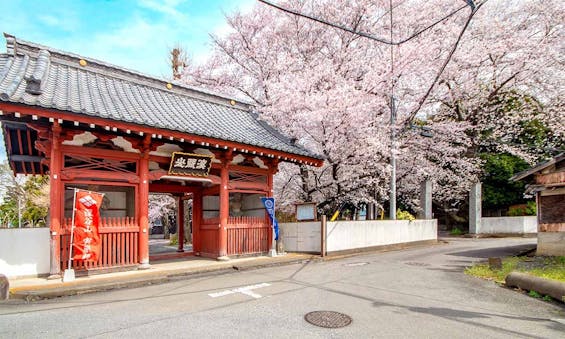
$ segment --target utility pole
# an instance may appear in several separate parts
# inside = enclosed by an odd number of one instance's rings
[[[390,47],[391,69],[391,84],[390,107],[390,117],[391,139],[391,157],[390,161],[391,167],[390,191],[389,206],[389,220],[396,220],[396,159],[395,140],[396,116],[394,92],[394,52],[392,43]],[[390,0],[390,41],[393,41],[393,11],[392,0]]]
[[[408,37],[397,41],[393,41],[393,9],[392,0],[389,0],[390,24],[390,40],[386,42],[386,39],[352,29],[342,25],[330,22],[320,18],[277,5],[267,0],[257,0],[260,2],[282,11],[305,18],[332,27],[381,43],[390,45],[391,63],[391,86],[390,105],[391,115],[390,119],[391,131],[391,158],[390,162],[391,166],[390,197],[389,196],[390,203],[389,216],[391,220],[396,220],[396,150],[395,146],[396,132],[396,111],[394,93],[394,86],[395,82],[394,75],[394,45],[399,46],[418,36],[441,22],[453,16],[460,11],[467,7],[471,7],[471,12],[468,17],[466,22],[461,31],[458,38],[451,51],[426,93],[419,102],[418,108],[412,112],[406,122],[406,124],[410,123],[418,113],[448,64],[457,48],[462,37],[474,15],[488,0],[483,0],[477,5],[474,0],[465,0],[466,4],[428,26],[414,33]]]

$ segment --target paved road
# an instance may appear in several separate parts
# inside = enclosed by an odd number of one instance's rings
[[[452,239],[447,243],[423,248],[358,256],[322,262],[314,261],[300,264],[188,279],[167,284],[57,299],[25,304],[12,303],[0,304],[0,338],[39,337],[43,338],[80,337],[111,338],[164,338],[168,337],[205,338],[391,338],[565,338],[565,307],[550,304],[463,274],[463,267],[490,256],[519,252],[535,244],[535,239]],[[330,310],[345,313],[354,319],[349,326],[337,330],[313,326],[304,320],[304,314],[317,310]]]

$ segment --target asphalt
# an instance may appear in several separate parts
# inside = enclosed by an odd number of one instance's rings
[[[344,255],[327,257],[323,258],[318,255],[294,253],[288,253],[274,257],[260,256],[237,258],[226,261],[197,257],[187,257],[153,262],[149,269],[135,269],[127,271],[79,276],[73,282],[64,282],[60,279],[47,279],[43,277],[10,280],[9,300],[19,300],[32,301],[125,288],[131,288],[163,283],[200,276],[230,273],[239,270],[243,270],[305,262],[311,260],[332,260],[362,254],[358,252]],[[536,247],[531,244],[515,246],[507,246],[481,250],[477,253],[470,253],[472,257],[484,258],[493,257],[502,257],[527,252]],[[438,244],[446,243],[453,239],[446,237],[440,237]]]
[[[32,301],[117,289],[124,288],[130,288],[164,283],[189,277],[196,277],[202,275],[222,274],[234,271],[289,264],[307,261],[320,256],[304,254],[289,253],[273,257],[262,256],[239,258],[223,261],[198,257],[187,257],[180,259],[160,261],[151,264],[150,268],[77,277],[72,282],[64,282],[60,279],[49,279],[42,277],[10,280],[9,299]]]

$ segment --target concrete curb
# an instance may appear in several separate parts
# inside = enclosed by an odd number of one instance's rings
[[[517,287],[524,290],[535,291],[543,295],[548,295],[557,300],[565,303],[565,283],[557,281],[537,277],[529,274],[517,272],[512,272],[505,278],[506,286],[511,287]]]
[[[366,250],[351,251],[350,253],[335,253],[324,257],[314,254],[294,254],[290,253],[285,256],[270,258],[259,258],[249,261],[241,261],[225,262],[211,266],[188,267],[148,270],[129,271],[120,276],[105,277],[101,275],[91,280],[84,280],[78,279],[73,282],[47,285],[25,286],[10,288],[10,299],[15,300],[36,301],[46,299],[127,288],[133,288],[176,281],[183,279],[191,279],[200,277],[231,273],[239,271],[252,270],[270,267],[297,264],[308,262],[323,262],[384,252],[446,244],[446,242],[439,239],[433,243],[421,244],[412,244],[408,246],[373,248]]]
[[[304,258],[288,257],[273,258],[268,260],[260,260],[249,262],[235,263],[235,264],[227,262],[224,264],[207,267],[189,268],[182,268],[165,270],[147,271],[136,271],[134,275],[108,278],[101,277],[94,281],[83,281],[77,280],[70,283],[61,283],[55,286],[29,286],[10,288],[10,300],[24,300],[28,302],[83,294],[127,288],[133,288],[176,281],[187,278],[192,279],[200,277],[224,274],[245,270],[250,270],[276,266],[289,265],[309,261],[313,258],[309,256]]]

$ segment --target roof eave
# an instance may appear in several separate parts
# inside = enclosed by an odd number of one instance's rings
[[[65,121],[81,123],[87,125],[93,124],[102,127],[114,128],[125,131],[129,130],[146,135],[150,135],[154,134],[162,137],[158,140],[170,140],[171,136],[175,140],[179,141],[183,139],[188,141],[192,139],[198,144],[208,144],[208,146],[217,144],[229,148],[234,148],[267,156],[280,161],[304,163],[308,165],[319,167],[323,165],[323,159],[313,155],[302,154],[279,150],[257,145],[253,145],[231,140],[226,140],[174,130],[169,130],[147,125],[87,115],[79,113],[49,109],[17,103],[13,103],[0,100],[0,110],[7,112],[16,112],[26,115],[36,115],[37,117],[59,119]]]

